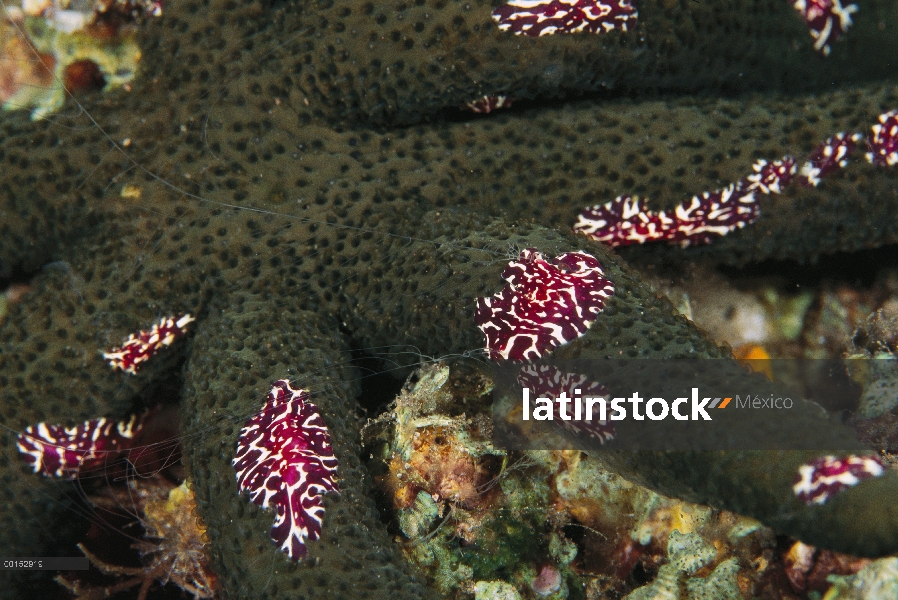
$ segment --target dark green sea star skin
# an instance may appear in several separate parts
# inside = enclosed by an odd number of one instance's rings
[[[516,100],[558,98],[597,90],[612,95],[650,94],[665,90],[711,93],[765,89],[796,92],[823,89],[833,81],[865,81],[895,72],[892,58],[898,49],[898,38],[880,24],[895,22],[898,10],[889,0],[866,1],[848,39],[825,62],[816,55],[804,24],[787,1],[775,0],[638,0],[638,23],[626,33],[617,31],[601,36],[545,36],[539,39],[500,33],[490,15],[498,5],[494,0],[398,0],[392,1],[322,0],[297,11],[275,11],[271,28],[282,32],[277,41],[289,39],[294,52],[283,60],[282,70],[293,83],[291,94],[308,102],[312,113],[331,122],[416,123],[444,109],[487,94],[504,94]]]
[[[0,329],[0,422],[14,432],[39,421],[70,424],[104,415],[120,417],[165,374],[186,358],[182,403],[186,460],[211,537],[214,562],[230,597],[332,597],[336,585],[343,597],[423,597],[422,585],[398,558],[366,492],[370,486],[357,458],[359,424],[354,416],[355,372],[347,366],[348,346],[391,347],[395,360],[410,363],[408,350],[439,355],[477,350],[483,340],[473,321],[474,299],[500,290],[502,268],[521,248],[536,247],[549,256],[580,247],[598,256],[616,286],[616,294],[587,336],[563,350],[583,356],[725,356],[720,350],[603,248],[565,233],[580,207],[632,190],[668,204],[746,175],[754,158],[804,153],[836,130],[868,128],[879,112],[897,106],[893,84],[876,83],[798,98],[569,105],[472,120],[378,130],[338,123],[322,105],[340,87],[307,91],[291,77],[297,58],[284,67],[306,13],[298,5],[174,4],[143,40],[147,68],[131,92],[104,97],[45,122],[29,123],[23,113],[4,116],[0,155],[0,276],[45,265],[25,303],[13,308]],[[898,550],[898,515],[894,507],[898,478],[892,474],[851,489],[821,508],[806,508],[792,498],[788,485],[804,454],[786,454],[772,470],[762,457],[643,455],[617,460],[617,467],[667,493],[746,512],[815,544],[871,556]],[[261,406],[270,382],[284,376],[311,390],[334,437],[342,494],[328,498],[323,539],[311,544],[309,560],[291,565],[267,539],[272,517],[238,496],[230,462],[241,423]],[[799,257],[896,241],[896,173],[858,163],[820,188],[765,202],[760,223],[714,245],[723,261]],[[7,555],[40,555],[53,535],[64,485],[28,473],[10,441],[0,459],[3,492],[0,526]],[[99,354],[162,316],[187,312],[199,317],[192,338],[153,360],[136,378],[110,370]],[[371,109],[387,122],[418,96],[397,94],[394,108],[380,110],[359,100],[335,113],[349,119]],[[547,45],[601,44],[601,38],[575,37]],[[121,197],[125,184],[141,189],[140,201]],[[529,40],[516,40],[534,60],[542,55]],[[457,89],[445,89],[446,106],[458,101]],[[853,212],[835,228],[839,209]]]

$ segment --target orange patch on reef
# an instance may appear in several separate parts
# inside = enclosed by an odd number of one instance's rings
[[[764,374],[768,379],[773,380],[773,375],[771,357],[767,351],[762,346],[754,344],[747,344],[732,350],[737,361],[747,366],[756,372]]]
[[[382,479],[384,486],[392,493],[394,504],[397,508],[406,508],[412,505],[418,492],[423,490],[432,495],[437,502],[448,501],[470,510],[487,506],[493,498],[495,489],[490,489],[489,482],[498,474],[497,466],[490,456],[476,456],[466,451],[457,438],[457,432],[448,427],[421,427],[414,432],[413,451],[408,461],[404,461],[398,454],[394,454],[389,467],[390,473]]]
[[[826,550],[822,550],[796,541],[783,556],[783,567],[792,588],[797,592],[805,592],[809,591],[826,592],[831,586],[830,577],[834,575],[842,576],[855,574],[870,563],[870,559],[855,557]]]

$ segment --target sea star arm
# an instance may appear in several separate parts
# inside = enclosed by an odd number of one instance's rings
[[[252,40],[261,55],[288,39],[296,40],[299,51],[277,63],[301,91],[292,95],[328,121],[376,124],[415,124],[439,111],[487,95],[505,95],[521,100],[559,98],[597,91],[601,93],[674,91],[708,93],[781,89],[792,93],[825,85],[830,81],[857,81],[893,71],[888,58],[898,50],[898,42],[877,24],[895,21],[896,8],[883,0],[865,3],[848,35],[855,44],[836,43],[830,60],[820,60],[804,22],[786,0],[761,5],[718,0],[683,5],[657,0],[632,1],[639,14],[626,28],[599,33],[560,33],[528,38],[503,29],[493,16],[514,8],[530,13],[536,4],[553,5],[550,13],[566,12],[581,2],[510,2],[503,0],[434,3],[421,1],[394,3],[335,0],[278,13],[270,27],[278,32],[270,41]],[[590,4],[617,5],[628,3],[605,0]],[[287,96],[291,91],[276,84]]]
[[[597,253],[616,286],[615,297],[586,336],[559,353],[664,352],[671,356],[702,349],[710,356],[721,352],[672,312],[672,308],[594,244],[511,228],[507,223],[522,218],[567,228],[582,205],[640,186],[647,192],[703,191],[746,174],[755,158],[773,159],[833,133],[826,120],[872,123],[870,106],[895,97],[883,84],[781,101],[585,104],[550,110],[526,110],[492,119],[377,130],[348,126],[341,120],[420,120],[413,107],[424,97],[423,114],[456,103],[465,87],[438,70],[419,86],[409,64],[363,64],[343,53],[339,20],[279,3],[270,12],[262,4],[223,1],[174,3],[143,35],[145,63],[132,91],[98,99],[40,124],[5,118],[0,146],[0,276],[65,259],[70,275],[52,280],[72,310],[56,310],[48,285],[23,307],[14,309],[0,328],[4,424],[15,432],[46,418],[67,424],[113,414],[179,357],[170,353],[136,377],[106,369],[101,353],[164,316],[191,312],[202,329],[207,311],[229,307],[228,295],[250,291],[265,309],[278,310],[285,297],[326,324],[336,315],[366,347],[390,345],[436,355],[479,349],[473,300],[498,292],[505,263],[530,246],[550,257],[576,249]],[[713,32],[710,52],[695,49],[703,43],[691,15],[709,8],[740,18],[726,0],[683,10],[685,53],[661,51],[674,40],[652,25],[645,46],[619,50],[642,65],[608,60],[604,49],[591,56],[611,68],[606,79],[582,68],[599,88],[611,83],[633,89],[692,89],[723,70],[748,76],[716,82],[730,90],[800,80],[812,87],[840,72],[835,62],[821,70],[790,54],[792,32],[775,34],[787,64],[771,66],[741,48],[771,49],[765,26],[723,28],[712,13],[701,12],[701,29]],[[824,252],[895,241],[893,184],[878,166],[850,167],[868,188],[845,202],[842,192],[855,184],[848,178],[788,197],[781,212],[772,198],[755,226],[709,250],[729,263],[772,256],[808,257]],[[524,40],[530,73],[520,79],[507,62],[525,55],[500,49],[523,44],[513,36],[486,53],[472,26],[451,29],[461,3],[447,3],[433,17],[446,33],[437,43],[473,59],[471,51],[501,58],[480,65],[523,87],[536,80],[535,97],[555,88],[579,62],[565,60],[564,49],[580,50],[581,41]],[[760,465],[736,477],[749,490],[747,503],[718,495],[732,463],[711,456],[686,467],[675,458],[647,476],[659,488],[742,509],[770,520],[783,505],[751,500],[766,495],[788,492],[784,473],[770,488]],[[10,445],[0,475],[13,481],[0,514],[7,548],[31,548],[44,522],[43,479],[27,470]],[[804,509],[782,530],[813,535],[815,514],[832,514],[823,544],[856,549],[854,516],[892,500],[890,476],[861,484],[820,509]],[[843,60],[859,78],[879,78],[898,38],[858,17],[856,52],[880,45],[868,60]],[[366,34],[350,39],[363,58],[373,33],[383,53],[393,54],[393,15],[362,17]],[[226,540],[215,542],[228,565],[235,565],[229,586],[243,590],[254,564],[244,564]],[[271,519],[258,517],[236,532],[264,544]],[[247,364],[207,381],[225,395]],[[230,452],[248,407],[232,421],[229,434],[211,441]],[[65,371],[85,365],[84,382],[68,388],[69,378],[55,371],[61,352]],[[479,211],[463,226],[446,216],[457,204]],[[492,82],[463,56],[454,72]],[[347,418],[343,409],[321,402],[325,420]],[[261,514],[236,495],[227,510]],[[420,68],[442,63],[419,46],[406,54],[426,57]],[[232,333],[221,327],[210,343],[231,344]],[[281,374],[265,373],[256,398]],[[475,2],[484,24],[494,6]],[[337,426],[337,449],[353,438]],[[70,340],[53,340],[51,333],[70,327]],[[506,217],[506,225],[490,226],[484,215]],[[682,472],[690,487],[670,482],[670,475]],[[651,2],[645,1],[639,11],[651,23]],[[376,542],[376,560],[393,560]],[[769,68],[741,68],[743,58]],[[293,581],[285,578],[279,593],[288,595]],[[643,455],[632,472],[656,459]],[[890,549],[873,537],[876,552]],[[811,124],[805,106],[816,105]],[[743,3],[750,19],[755,3]],[[388,594],[389,581],[374,588]],[[706,78],[694,77],[697,63]]]
[[[325,508],[344,504],[352,519],[325,518],[322,539],[325,557],[332,551],[326,542],[331,522],[337,539],[363,539],[376,564],[392,563],[389,540],[375,526],[369,500],[364,498],[365,480],[353,459],[352,382],[355,376],[345,366],[348,354],[337,324],[345,321],[357,340],[367,346],[389,344],[433,355],[478,351],[480,336],[474,320],[475,299],[497,292],[505,264],[523,248],[534,248],[549,257],[576,250],[592,253],[601,262],[616,291],[585,337],[557,349],[560,356],[685,356],[724,357],[724,353],[619,261],[594,243],[534,225],[513,225],[454,210],[410,213],[401,221],[386,220],[365,232],[380,242],[345,256],[329,244],[311,254],[328,280],[316,291],[290,270],[300,262],[284,262],[290,248],[306,240],[306,231],[242,211],[203,218],[203,230],[214,232],[225,226],[252,231],[245,252],[206,252],[218,243],[214,235],[194,249],[196,256],[213,255],[206,263],[211,287],[229,286],[229,294],[220,294],[200,312],[182,405],[188,429],[183,442],[197,481],[201,509],[210,521],[209,530],[227,571],[234,574],[227,586],[237,592],[252,581],[232,544],[249,536],[250,550],[283,561],[267,538],[272,516],[249,506],[239,494],[230,467],[238,426],[262,404],[268,384],[276,378],[307,379],[307,387],[322,394],[319,407],[333,434],[335,454],[350,466],[339,498],[324,497]],[[676,455],[665,458],[667,469],[653,468],[658,456],[644,453],[617,467],[672,495],[684,495],[746,512],[814,542],[852,551],[889,552],[894,538],[875,537],[870,551],[851,525],[853,511],[840,512],[841,498],[821,508],[796,506],[785,472],[770,482],[761,462],[731,475],[732,455],[706,454],[693,461]],[[869,491],[893,485],[890,474],[845,493],[861,510],[877,504],[879,496]],[[154,298],[155,302],[202,298],[204,287],[175,288]],[[331,571],[311,569],[317,542],[311,542],[309,566],[303,563],[299,583]],[[111,303],[140,298],[140,290],[127,288],[107,300]],[[60,406],[53,412],[59,419],[75,419],[77,408]],[[815,524],[818,514],[832,514],[831,527],[822,533]],[[265,270],[255,257],[262,248],[284,248],[283,252],[266,255]],[[98,375],[101,381],[129,382],[128,374]],[[233,271],[225,284],[215,273],[225,264]],[[780,520],[784,506],[795,514],[790,520]],[[321,301],[326,293],[341,300],[329,305]],[[418,585],[391,570],[395,580]],[[731,476],[743,481],[742,487],[731,487]],[[341,268],[329,274],[326,266],[336,262]],[[357,531],[345,523],[369,523]],[[4,373],[12,373],[18,363],[7,363]],[[62,313],[49,322],[72,320]],[[282,590],[291,589],[293,579],[285,579]],[[95,368],[108,368],[98,355]],[[90,246],[78,250],[92,257]],[[228,429],[216,433],[217,423]],[[784,464],[798,464],[799,456]]]
[[[353,292],[364,300],[352,311],[359,323],[356,332],[366,340],[389,339],[403,342],[430,356],[454,351],[478,334],[472,328],[473,316],[466,308],[477,296],[488,296],[499,289],[499,274],[507,261],[494,259],[501,240],[512,248],[535,248],[548,257],[571,251],[589,252],[598,258],[616,291],[584,336],[557,349],[558,357],[602,360],[611,357],[722,359],[727,354],[684,318],[676,315],[669,303],[646,286],[626,265],[592,244],[579,244],[543,228],[477,220],[476,225],[460,215],[444,211],[419,220],[418,233],[428,232],[428,242],[406,238],[402,244],[384,245],[382,258],[374,260],[375,265],[402,264],[414,269],[419,294],[397,294],[376,282]],[[898,474],[888,471],[840,494],[828,504],[810,506],[798,501],[793,486],[800,467],[819,456],[820,452],[791,450],[778,452],[633,452],[597,455],[615,470],[661,492],[752,516],[782,532],[790,534],[816,545],[854,554],[878,556],[898,549],[898,511],[881,511],[882,500],[898,489]],[[811,405],[800,412],[781,417],[772,428],[788,436],[804,437],[814,448],[815,432],[828,425]],[[852,521],[859,513],[870,517],[879,513],[879,521],[864,527],[852,527]],[[455,242],[444,247],[435,234],[452,231],[444,237]],[[778,388],[767,383],[771,394]],[[768,420],[758,423],[770,428]],[[403,361],[401,353],[393,359]]]
[[[185,459],[193,479],[199,507],[211,538],[216,570],[225,588],[234,596],[247,597],[266,589],[273,597],[293,597],[289,589],[330,597],[363,597],[380,588],[394,598],[433,598],[434,593],[412,574],[393,545],[369,494],[372,483],[359,459],[359,431],[362,424],[355,402],[359,374],[353,367],[346,341],[332,320],[296,306],[296,299],[286,298],[273,304],[256,295],[238,293],[215,307],[195,335],[194,350],[187,366],[182,410],[186,447]],[[339,492],[324,495],[324,515],[319,539],[306,539],[307,555],[297,562],[286,560],[269,538],[274,514],[257,508],[239,493],[231,464],[241,423],[262,407],[271,380],[288,377],[294,385],[307,387],[311,398],[322,412],[338,462],[337,473]]]
[[[111,287],[91,285],[95,277],[113,276],[107,281],[122,281],[134,264],[122,259],[120,242],[134,232],[123,221],[109,229],[110,237],[97,243],[90,236],[68,247],[67,261],[48,263],[30,282],[31,289],[20,304],[13,304],[0,327],[0,400],[7,443],[0,465],[9,510],[0,511],[0,529],[3,543],[10,553],[19,556],[43,556],[63,540],[62,531],[75,535],[75,528],[61,529],[52,524],[69,518],[76,509],[64,495],[69,486],[36,474],[16,448],[16,435],[42,423],[69,428],[100,417],[116,419],[134,410],[133,399],[183,359],[184,344],[176,345],[150,363],[140,377],[123,376],[105,362],[101,352],[120,342],[141,326],[140,319],[132,310],[142,302],[144,314],[153,321],[160,309],[148,298],[132,303],[130,296],[111,293]]]
[[[669,452],[604,453],[598,456],[611,468],[625,473],[635,481],[647,483],[659,492],[752,516],[777,530],[817,546],[861,556],[879,557],[895,552],[898,535],[898,508],[889,499],[898,494],[898,479],[894,471],[862,482],[838,493],[835,498],[821,505],[810,505],[800,502],[795,492],[795,482],[802,466],[820,456],[820,451],[756,451],[703,453]]]

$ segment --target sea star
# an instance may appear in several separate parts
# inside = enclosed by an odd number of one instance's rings
[[[865,57],[863,71],[840,69],[838,44],[823,68],[811,47],[795,52],[792,38],[806,36],[787,3],[775,2],[764,12],[753,3],[710,2],[693,9],[664,9],[665,2],[639,3],[640,25],[626,37],[523,40],[495,29],[487,2],[375,5],[347,2],[277,4],[176,2],[143,34],[144,69],[130,92],[105,96],[35,124],[22,113],[5,114],[0,152],[0,277],[15,271],[38,272],[26,303],[12,309],[0,331],[0,401],[3,426],[16,433],[40,421],[71,425],[102,416],[120,417],[185,358],[182,404],[185,454],[223,585],[233,597],[317,596],[418,598],[433,595],[401,561],[375,511],[369,479],[358,458],[357,374],[352,365],[351,348],[389,347],[383,354],[406,365],[418,354],[476,353],[484,344],[473,317],[477,298],[498,292],[506,262],[527,247],[551,256],[578,250],[597,256],[616,291],[585,336],[559,350],[572,356],[726,356],[607,249],[566,232],[580,208],[630,190],[669,202],[682,191],[699,192],[742,175],[756,159],[805,154],[832,132],[873,124],[883,105],[898,106],[894,86],[881,83],[803,98],[569,104],[462,122],[457,119],[406,128],[357,124],[411,122],[485,93],[508,92],[516,98],[555,97],[566,91],[599,89],[610,82],[635,90],[779,88],[785,82],[809,89],[832,76],[879,77],[898,43],[859,17],[851,35],[867,35],[878,51],[845,48]],[[664,491],[755,515],[813,543],[868,555],[898,551],[898,512],[893,508],[898,479],[891,474],[866,481],[822,506],[806,507],[790,496],[793,476],[808,454],[696,457],[658,453],[617,457],[616,467]],[[272,517],[240,498],[231,464],[240,427],[262,404],[272,381],[286,378],[307,389],[326,420],[339,464],[339,495],[326,495],[323,532],[300,563],[288,562],[267,539]],[[803,257],[897,240],[894,174],[857,161],[826,187],[764,202],[757,224],[711,245],[727,263],[779,256]],[[60,518],[61,485],[33,475],[10,443],[0,463],[4,484],[0,528],[7,555],[36,555]],[[195,314],[195,334],[145,364],[137,377],[108,368],[101,353],[164,316]],[[898,9],[882,1],[871,13]]]

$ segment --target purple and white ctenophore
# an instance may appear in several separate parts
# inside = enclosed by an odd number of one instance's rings
[[[837,40],[845,33],[852,23],[851,15],[859,10],[855,4],[842,5],[840,0],[795,0],[792,5],[799,13],[804,20],[814,41],[814,48],[825,56],[831,52],[831,43]]]
[[[625,195],[603,205],[592,206],[581,211],[573,228],[575,232],[582,233],[597,241],[603,242],[615,247],[668,239],[676,225],[674,219],[664,211],[656,212],[647,209],[645,200],[639,197]]]
[[[567,398],[607,398],[609,394],[607,389],[602,385],[589,379],[585,375],[561,371],[553,365],[531,364],[521,368],[517,377],[518,384],[531,391],[531,397],[535,399],[543,397],[550,399],[553,403],[564,393]],[[602,444],[614,438],[616,431],[613,423],[609,420],[601,420],[598,416],[590,420],[583,415],[576,415],[576,408],[567,405],[568,419],[562,414],[553,414],[553,422],[577,436],[588,438]]]
[[[487,114],[495,110],[502,108],[507,108],[511,106],[513,102],[512,98],[502,95],[493,96],[491,95],[484,95],[479,98],[466,102],[462,106],[462,108],[478,114]]]
[[[73,427],[48,424],[43,422],[26,428],[17,438],[17,446],[25,461],[32,466],[35,473],[67,479],[75,479],[85,471],[104,465],[122,452],[132,447],[143,426],[143,420],[133,415],[129,421],[117,423],[106,418],[94,419]]]
[[[275,523],[270,532],[272,541],[295,562],[307,554],[306,540],[318,540],[321,534],[324,511],[322,495],[329,492],[337,492],[336,475],[338,463],[331,446],[330,434],[315,405],[309,402],[309,393],[301,389],[293,389],[288,380],[279,380],[274,383],[261,410],[247,421],[239,434],[236,453],[232,463],[236,473],[239,492],[247,491],[252,502],[260,507],[276,511]]]
[[[838,170],[847,166],[849,157],[855,150],[862,139],[861,135],[856,133],[848,134],[841,132],[826,140],[817,147],[800,170],[798,180],[802,185],[816,187],[823,178]]]
[[[793,490],[797,498],[808,505],[815,504],[822,505],[838,493],[865,480],[883,475],[887,467],[877,455],[862,456],[852,455],[841,457],[827,455],[800,466],[793,485]]]
[[[147,361],[165,347],[170,345],[177,339],[186,334],[188,325],[196,320],[189,313],[175,317],[163,318],[152,326],[149,331],[141,331],[136,334],[132,334],[123,342],[122,346],[114,348],[108,352],[103,353],[104,358],[113,369],[121,370],[133,375],[137,374],[143,362]]]
[[[770,162],[762,158],[752,165],[754,173],[746,177],[746,183],[742,186],[748,190],[753,190],[765,195],[780,194],[792,182],[797,170],[796,160],[790,156],[786,156],[782,159]]]
[[[879,116],[878,123],[872,126],[870,135],[868,139],[868,151],[866,155],[868,161],[875,165],[882,166],[898,166],[898,110],[893,110]]]
[[[537,360],[548,352],[585,334],[614,292],[614,285],[605,277],[599,261],[591,255],[579,252],[561,254],[549,263],[535,248],[522,251],[517,261],[511,261],[502,272],[502,276],[508,283],[498,294],[477,300],[474,320],[485,336],[487,350],[491,360]]]
[[[533,37],[563,33],[604,33],[618,29],[625,31],[634,26],[638,13],[628,0],[512,0],[492,11],[492,15],[500,30]]]
[[[707,192],[693,197],[690,202],[681,204],[670,211],[652,211],[647,209],[644,200],[628,196],[621,196],[611,202],[587,208],[582,211],[573,227],[574,232],[582,233],[597,241],[606,243],[614,247],[645,243],[651,241],[664,241],[685,246],[707,243],[716,238],[755,221],[759,213],[755,192],[741,182],[713,192]]]
[[[685,247],[695,244],[706,244],[721,236],[754,222],[759,217],[759,209],[754,190],[743,188],[741,182],[723,189],[694,196],[690,203],[678,205],[672,213],[676,224],[667,240]]]

